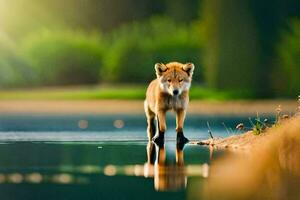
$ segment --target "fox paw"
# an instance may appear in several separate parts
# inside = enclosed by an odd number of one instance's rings
[[[160,147],[163,146],[164,142],[164,136],[160,135],[155,135],[157,136],[153,137],[152,141]]]
[[[183,145],[189,142],[189,140],[185,137],[183,133],[181,132],[182,133],[177,133],[177,144],[183,144]]]

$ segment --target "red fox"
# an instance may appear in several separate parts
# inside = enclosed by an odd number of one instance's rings
[[[188,139],[184,136],[183,131],[183,126],[187,108],[189,101],[189,89],[191,85],[192,77],[194,69],[194,64],[190,63],[183,64],[176,62],[171,62],[167,64],[159,63],[155,64],[155,69],[157,78],[150,83],[148,87],[146,95],[146,99],[144,102],[144,107],[147,119],[147,123],[148,125],[147,129],[148,135],[149,140],[153,139],[152,140],[159,145],[164,143],[164,134],[166,130],[166,113],[168,110],[172,110],[176,112],[176,121],[177,143],[181,144],[183,143],[187,143]],[[158,134],[154,135],[156,131],[155,128],[155,117],[157,121]]]

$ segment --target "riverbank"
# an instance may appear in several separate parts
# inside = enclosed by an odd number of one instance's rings
[[[294,127],[297,127],[296,124],[300,124],[300,117],[295,117],[291,119],[285,119],[281,121],[282,122],[276,125],[277,126],[272,127],[258,135],[253,134],[253,131],[248,131],[242,134],[237,135],[233,135],[225,138],[212,138],[205,140],[204,140],[197,142],[192,142],[195,144],[211,146],[218,149],[244,149],[249,150],[255,147],[259,147],[259,146],[263,145],[274,138],[275,137],[281,137],[282,132],[289,130]],[[276,132],[281,132],[277,135]]]
[[[300,115],[284,122],[276,127],[271,128],[263,134],[256,136],[248,132],[240,136],[230,137],[215,143],[214,147],[223,147],[226,142],[228,146],[236,147],[238,153],[230,154],[214,162],[211,167],[210,172],[210,176],[204,190],[203,196],[212,199],[272,199],[276,200],[283,199],[300,199],[299,187],[300,167]],[[239,151],[242,147],[248,151]]]

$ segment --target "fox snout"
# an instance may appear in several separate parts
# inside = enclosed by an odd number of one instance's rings
[[[179,86],[175,86],[171,84],[161,83],[161,85],[165,92],[167,92],[169,95],[174,96],[178,96],[182,93],[183,89],[183,88]]]
[[[178,89],[174,89],[173,91],[173,95],[175,95],[175,96],[179,94],[179,90]]]
[[[176,96],[180,95],[182,90],[181,91],[180,87],[176,87],[170,86],[169,91],[168,91],[170,95],[175,96]]]

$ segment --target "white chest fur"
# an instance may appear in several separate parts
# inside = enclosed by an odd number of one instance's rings
[[[186,99],[184,99],[180,96],[169,96],[166,100],[165,104],[168,110],[169,109],[175,109],[173,110],[181,109],[185,109],[187,104]]]

